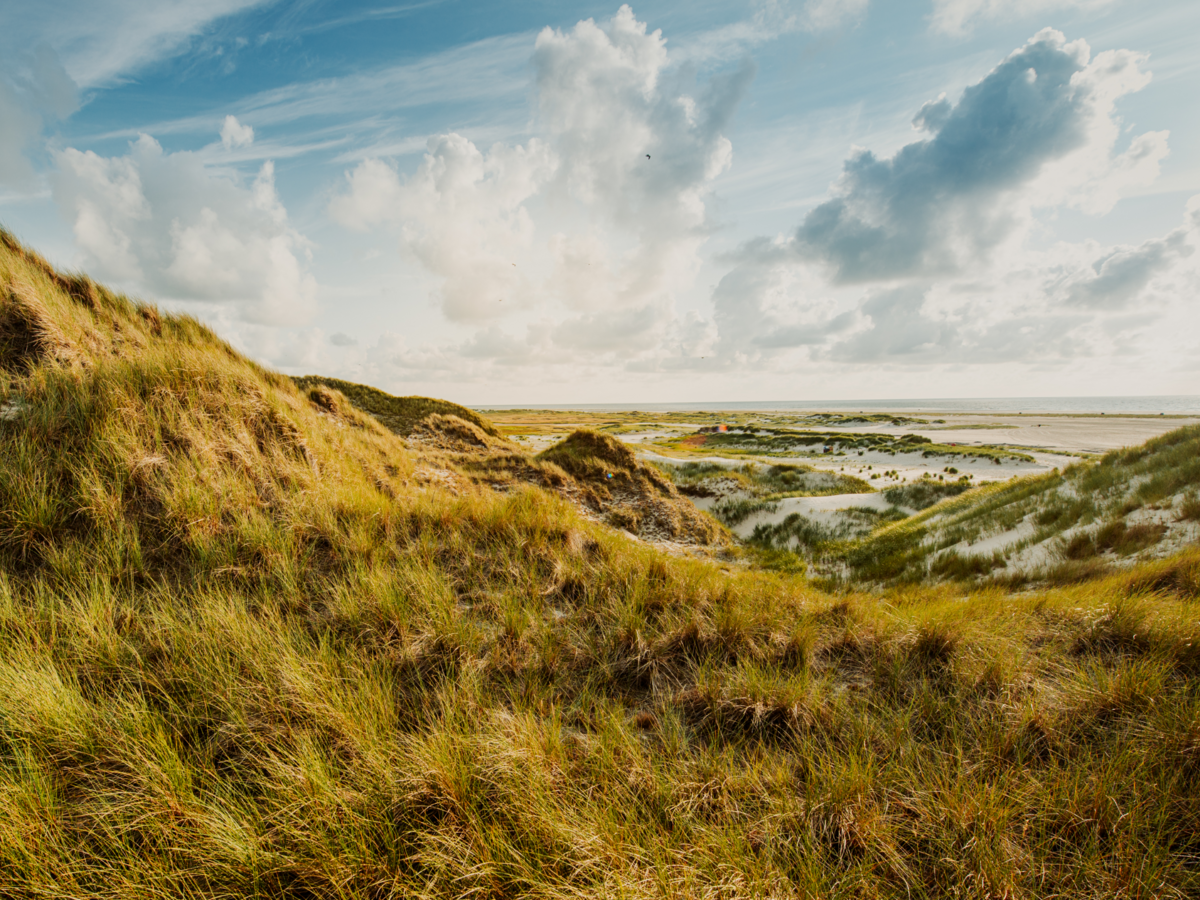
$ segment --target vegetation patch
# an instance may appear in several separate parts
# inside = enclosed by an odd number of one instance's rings
[[[1117,519],[1106,523],[1094,531],[1078,532],[1065,543],[1063,553],[1067,559],[1085,559],[1106,552],[1112,552],[1122,555],[1127,555],[1141,551],[1159,542],[1167,530],[1165,525],[1158,523],[1141,523],[1127,526],[1125,520]]]
[[[853,476],[817,470],[802,464],[765,465],[758,463],[747,463],[736,467],[704,462],[686,462],[679,464],[664,464],[662,469],[678,487],[681,493],[693,497],[715,497],[736,494],[742,498],[768,501],[800,496],[821,496],[851,493],[866,493],[874,490],[867,481]]]
[[[928,425],[929,421],[925,419],[895,415],[862,413],[858,414],[817,413],[802,417],[802,421],[816,425],[827,427],[862,425],[887,425],[898,427],[913,425]]]
[[[672,481],[659,469],[639,460],[627,446],[611,435],[587,429],[580,429],[539,455],[536,461],[554,465],[573,478],[594,507],[605,512],[610,523],[635,533],[648,533],[674,540],[683,538],[703,545],[722,543],[725,539],[724,532],[712,518],[696,509],[691,502],[682,497]]]
[[[923,510],[948,497],[957,496],[973,486],[965,479],[949,483],[928,479],[923,479],[912,483],[886,489],[883,493],[886,500],[893,505],[915,510]]]
[[[734,454],[766,456],[802,453],[850,453],[869,450],[893,454],[918,452],[925,457],[935,457],[988,459],[999,464],[1006,460],[1033,462],[1033,457],[1019,451],[996,445],[954,445],[937,443],[928,438],[914,434],[898,436],[876,433],[809,431],[775,428],[745,427],[714,434],[701,434],[667,440],[665,445],[673,449],[710,452],[717,451]]]
[[[710,510],[711,514],[728,527],[732,528],[740,524],[753,515],[765,512],[774,512],[778,507],[778,501],[766,501],[759,499],[724,499],[715,504]]]
[[[1075,463],[1063,472],[1001,482],[966,490],[963,481],[946,483],[925,480],[885,491],[887,499],[901,496],[891,491],[943,493],[964,492],[939,501],[907,521],[883,527],[829,561],[831,565],[848,565],[858,578],[877,578],[882,581],[916,581],[932,573],[932,555],[958,544],[970,544],[1006,533],[1012,535],[1004,556],[1016,554],[1027,547],[1043,546],[1060,563],[1034,562],[1018,571],[1011,568],[991,579],[1013,587],[1037,582],[1066,584],[1107,573],[1111,566],[1105,559],[1136,559],[1157,547],[1174,528],[1186,527],[1189,520],[1178,512],[1162,521],[1129,521],[1130,514],[1149,505],[1183,510],[1200,477],[1200,427],[1187,425],[1135,448],[1109,453],[1097,460]]]
[[[411,435],[425,419],[433,415],[454,417],[470,424],[492,438],[503,440],[503,436],[493,423],[471,410],[448,401],[418,396],[396,397],[373,387],[317,375],[307,375],[293,379],[302,392],[317,387],[331,388],[341,393],[357,408],[375,418],[391,431],[405,437]]]

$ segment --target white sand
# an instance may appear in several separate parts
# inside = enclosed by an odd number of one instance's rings
[[[860,433],[919,434],[941,443],[986,444],[1008,444],[1085,453],[1101,453],[1121,447],[1139,445],[1153,437],[1183,426],[1200,423],[1200,417],[1134,416],[1049,416],[1048,415],[980,414],[919,415],[931,424],[842,426],[829,428],[815,427],[811,429]],[[933,424],[933,418],[945,419],[944,424]]]
[[[867,451],[861,456],[853,452],[844,457],[833,455],[804,460],[815,466],[830,471],[842,471],[866,479],[879,470],[896,469],[903,481],[919,478],[926,472],[937,476],[948,466],[958,469],[959,475],[973,474],[977,483],[982,480],[1001,480],[1063,468],[1077,460],[1076,453],[1098,454],[1123,447],[1139,445],[1152,438],[1180,427],[1200,423],[1200,418],[1095,416],[1036,416],[981,414],[950,414],[933,417],[920,416],[931,422],[928,426],[878,424],[830,429],[812,429],[857,433],[918,434],[942,444],[978,445],[999,444],[1034,457],[1034,461],[1006,460],[1000,466],[990,461],[943,457],[925,458],[919,453],[891,455],[877,451]],[[871,481],[884,486],[896,483],[895,479]],[[945,424],[932,424],[932,418],[944,418]],[[1000,426],[991,428],[965,427],[979,425]]]

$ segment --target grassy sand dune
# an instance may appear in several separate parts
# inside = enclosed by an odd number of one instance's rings
[[[587,428],[576,429],[542,453],[533,455],[505,437],[490,421],[456,404],[419,397],[395,397],[373,388],[337,380],[306,376],[295,381],[312,402],[330,411],[352,407],[370,415],[393,431],[406,437],[406,447],[419,450],[446,451],[439,463],[491,490],[509,492],[532,485],[556,493],[573,503],[585,518],[601,520],[644,539],[699,548],[724,546],[728,537],[718,524],[695,509],[659,469],[638,459],[625,445],[612,436]]]
[[[491,422],[468,408],[447,401],[419,396],[397,397],[372,387],[329,377],[310,375],[293,379],[302,391],[322,387],[336,390],[344,396],[357,408],[373,416],[390,430],[402,436],[410,436],[430,415],[451,416],[467,422],[492,438],[502,438],[501,434]]]
[[[541,459],[503,450],[455,451],[400,437],[327,384],[298,385],[247,360],[196,322],[138,305],[82,278],[63,277],[4,235],[0,271],[0,896],[37,898],[670,897],[1196,896],[1200,889],[1200,552],[1195,549],[1115,575],[1031,594],[915,584],[890,592],[825,594],[798,578],[663,553],[598,522],[561,490],[486,472],[525,467],[579,484],[644,479],[668,499],[673,489],[588,434]]]
[[[1196,510],[1200,493],[1200,426],[1185,426],[1153,439],[1139,447],[1110,452],[1097,461],[1078,463],[1059,473],[1016,479],[966,491],[899,523],[883,528],[855,546],[836,550],[852,565],[856,578],[919,582],[935,575],[969,579],[988,578],[1013,586],[1083,580],[1140,559],[1157,558],[1198,542],[1200,531]],[[904,493],[919,490],[953,492],[965,488],[965,484],[918,483],[884,492],[902,502]]]

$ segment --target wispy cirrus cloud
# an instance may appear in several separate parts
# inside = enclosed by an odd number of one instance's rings
[[[524,125],[524,101],[529,88],[529,56],[535,34],[520,34],[488,38],[435,53],[410,61],[335,77],[297,82],[253,93],[211,111],[80,136],[79,140],[97,142],[118,139],[134,139],[143,131],[160,137],[211,134],[221,129],[226,114],[257,130],[260,149],[269,146],[274,159],[342,147],[340,162],[399,152],[419,152],[425,145],[427,133],[414,134],[408,119],[421,118],[429,110],[457,110],[482,127],[477,130],[508,134]],[[503,129],[488,123],[498,118],[505,122]],[[275,132],[287,135],[286,139],[272,140]]]
[[[784,35],[800,32],[819,34],[855,25],[866,16],[870,0],[802,0],[798,2],[783,0],[761,0],[752,7],[751,15],[719,27],[687,36],[673,46],[672,55],[678,59],[696,63],[707,63],[737,59],[761,45],[777,40]]]
[[[1072,9],[1094,10],[1113,5],[1118,0],[933,0],[933,9],[930,19],[932,28],[936,31],[961,36],[981,24],[1003,20],[1013,20]]]
[[[159,0],[151,4],[139,0],[41,0],[24,5],[19,15],[6,16],[0,50],[11,56],[29,47],[47,43],[66,61],[67,71],[80,87],[87,89],[114,85],[147,65],[173,55],[193,37],[203,32],[219,19],[255,8],[272,4],[278,0],[209,0],[201,4],[188,0]]]

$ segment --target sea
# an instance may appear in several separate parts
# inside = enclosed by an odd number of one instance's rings
[[[1200,415],[1200,395],[1159,395],[1149,396],[1039,397],[997,398],[935,398],[775,401],[724,401],[661,403],[637,403],[506,406],[494,405],[474,407],[483,410],[520,409],[600,411],[685,412],[728,411],[823,411],[949,413],[1032,413],[1053,414]]]

